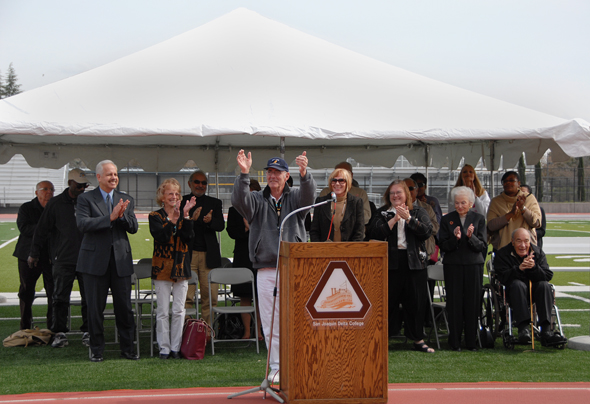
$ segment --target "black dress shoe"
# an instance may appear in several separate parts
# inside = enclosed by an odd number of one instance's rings
[[[139,358],[135,353],[131,352],[121,352],[121,357],[130,360],[139,360]]]
[[[467,350],[472,352],[476,352],[479,350],[475,347],[468,347]]]
[[[456,352],[460,352],[462,351],[461,347],[455,347],[451,349]]]
[[[173,359],[181,359],[181,356],[179,352],[171,351],[169,355],[170,358]]]
[[[163,360],[165,360],[169,358],[169,354],[159,354],[159,358]]]
[[[103,362],[103,356],[100,354],[92,354],[90,358],[90,361],[93,362]]]

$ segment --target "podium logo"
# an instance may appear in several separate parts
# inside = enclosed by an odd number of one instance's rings
[[[314,326],[354,326],[352,327],[364,326],[363,321],[343,321],[346,320],[363,320],[371,306],[370,302],[346,261],[334,261],[329,263],[317,284],[306,305],[306,308],[313,322]]]

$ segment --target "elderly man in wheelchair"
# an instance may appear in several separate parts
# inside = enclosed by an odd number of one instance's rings
[[[512,234],[512,242],[497,251],[494,260],[494,269],[500,282],[505,285],[509,303],[513,313],[513,320],[518,329],[518,344],[529,344],[531,340],[531,320],[531,311],[529,307],[529,296],[533,297],[531,303],[536,304],[537,319],[536,323],[540,328],[541,344],[545,346],[563,347],[567,340],[562,334],[551,331],[551,318],[554,299],[552,288],[549,282],[553,278],[553,273],[549,268],[544,252],[536,246],[531,244],[531,237],[528,229],[518,228]]]

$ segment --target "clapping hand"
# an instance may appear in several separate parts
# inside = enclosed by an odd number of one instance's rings
[[[534,257],[534,253],[532,250],[531,252],[523,261],[520,265],[519,267],[521,271],[525,271],[524,270],[533,268],[535,266]]]
[[[474,227],[471,223],[467,230],[466,234],[468,238],[472,238],[470,237],[472,236],[474,231]]]
[[[457,240],[460,240],[461,238],[461,230],[460,226],[456,226],[458,227],[455,227],[454,232],[455,237],[456,235]]]
[[[192,220],[196,221],[199,217],[201,213],[202,209],[202,205],[201,207],[199,207],[194,211],[192,216]]]
[[[183,217],[189,217],[190,215],[190,211],[196,204],[196,197],[194,196],[192,196],[190,200],[186,203],[183,209],[183,213],[184,213]]]
[[[206,215],[203,217],[203,222],[206,223],[210,223],[212,219],[212,212],[214,211],[210,210],[210,212]]]
[[[119,218],[122,218],[125,211],[130,202],[130,200],[125,200],[124,202],[122,198],[121,198],[119,202],[117,204],[113,209],[110,216],[110,220],[113,221]]]

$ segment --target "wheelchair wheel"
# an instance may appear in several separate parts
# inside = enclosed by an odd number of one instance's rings
[[[512,337],[508,334],[507,330],[504,330],[502,333],[503,343],[505,348],[511,350],[515,349],[514,348],[514,342]]]
[[[482,295],[481,302],[482,306],[480,318],[482,328],[487,328],[493,331],[494,320],[494,316],[492,291],[490,285],[484,285],[482,289]]]

